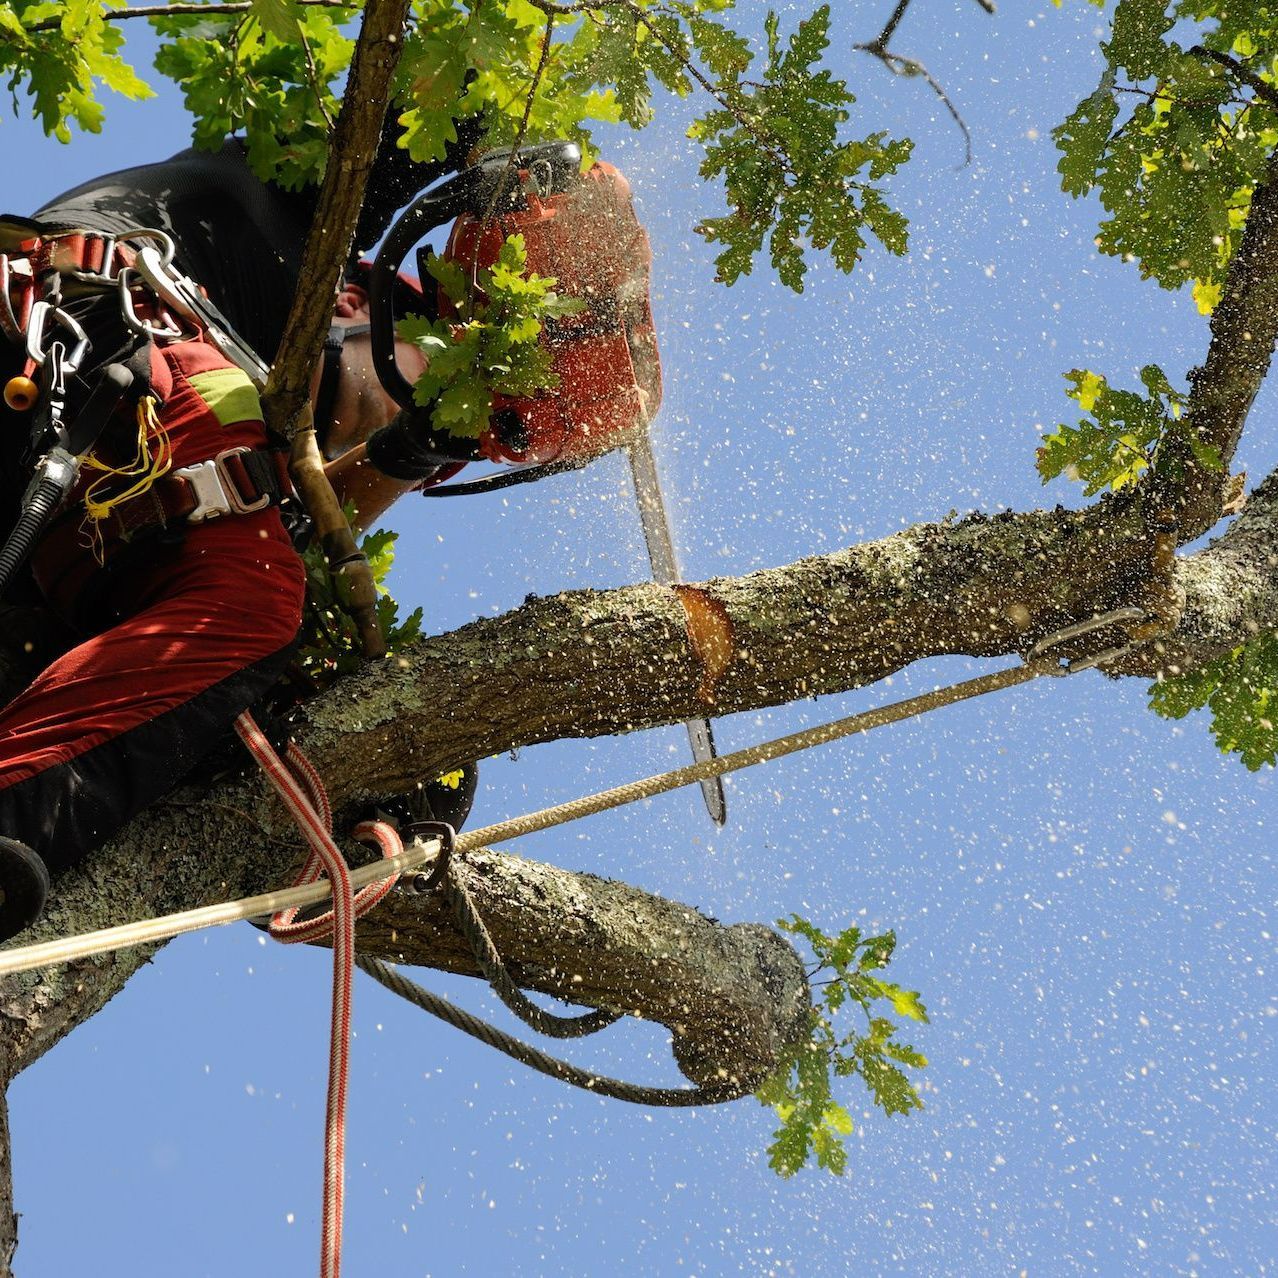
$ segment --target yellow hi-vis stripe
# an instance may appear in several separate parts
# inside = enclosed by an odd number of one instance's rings
[[[262,421],[262,411],[258,393],[248,376],[241,369],[228,367],[193,374],[188,377],[188,381],[223,426],[245,421]]]

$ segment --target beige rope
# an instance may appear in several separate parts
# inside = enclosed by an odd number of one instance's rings
[[[987,693],[1019,685],[1045,675],[1065,675],[1119,656],[1129,645],[1108,650],[1083,661],[1063,665],[1050,649],[1100,628],[1139,620],[1145,615],[1140,608],[1128,607],[1103,614],[1062,630],[1039,642],[1024,663],[914,697],[597,793],[460,835],[455,848],[460,853],[545,829],[661,793],[916,716]],[[329,897],[327,880],[306,887],[272,891],[249,898],[105,929],[69,938],[0,952],[0,976],[168,939],[187,932],[271,914],[288,907],[315,904]],[[439,846],[437,839],[429,845],[418,842],[399,855],[352,871],[352,885],[357,888],[394,873],[422,865]]]
[[[184,933],[273,914],[280,910],[317,904],[330,898],[330,886],[327,879],[302,887],[275,890],[247,898],[140,921],[66,938],[0,952],[0,976],[80,959],[125,948],[162,941]],[[423,865],[438,849],[441,841],[433,839],[426,843],[416,842],[394,857],[380,860],[351,872],[351,884],[356,890],[368,884]]]
[[[653,776],[459,835],[455,850],[462,853],[538,831],[678,788],[919,715],[951,704],[1030,681],[1040,676],[1069,673],[1056,659],[1045,657],[848,717]]]

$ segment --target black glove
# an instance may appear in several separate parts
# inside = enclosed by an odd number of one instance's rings
[[[373,434],[367,441],[367,459],[378,471],[394,479],[409,481],[429,478],[451,460],[430,450],[422,438],[429,423],[429,408],[412,412],[401,410],[390,423]]]

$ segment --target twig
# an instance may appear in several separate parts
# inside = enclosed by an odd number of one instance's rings
[[[962,132],[965,146],[964,167],[972,161],[972,144],[970,131],[964,119],[938,80],[918,60],[894,53],[887,47],[913,0],[899,0],[878,36],[871,41],[852,45],[854,50],[868,53],[882,62],[889,71],[896,75],[922,78],[940,99]],[[994,0],[976,0],[982,9],[991,15],[995,12]]]
[[[556,3],[556,0],[528,0],[532,5],[547,15],[557,17],[574,15],[613,8],[628,8],[630,0],[572,0],[566,3]]]
[[[633,0],[626,0],[625,6],[637,22],[643,25],[653,37],[711,97],[731,115],[787,173],[793,173],[793,167],[784,152],[772,141],[761,127],[757,119],[728,97],[696,66],[684,51],[673,44],[652,24],[647,15]]]
[[[1198,45],[1188,50],[1191,55],[1209,59],[1226,68],[1238,79],[1247,85],[1272,108],[1278,109],[1278,90],[1244,65],[1229,55]]]
[[[886,51],[877,55],[894,74],[905,76],[916,76],[924,79],[943,103],[962,133],[965,145],[964,167],[972,161],[972,144],[970,131],[965,121],[943,87],[920,61]]]
[[[885,50],[900,22],[903,18],[909,7],[911,0],[898,0],[898,4],[877,38],[873,43],[879,50]]]
[[[323,89],[320,83],[317,68],[310,43],[303,28],[299,25],[298,30],[304,52],[309,81],[315,98],[316,105],[326,125],[330,138],[334,129],[334,122],[325,104]]]
[[[106,11],[101,14],[104,21],[115,22],[136,18],[195,15],[201,16],[233,14],[250,11],[253,6],[250,0],[232,0],[227,3],[176,3]],[[355,10],[359,8],[358,0],[295,0],[299,4],[304,6]],[[61,23],[61,17],[55,17],[25,28],[29,33],[57,29]]]
[[[525,138],[536,94],[548,63],[556,17],[555,13],[547,10],[547,18],[539,58],[529,89],[522,118],[504,170],[499,181],[495,186],[482,220],[484,226],[491,220],[499,199],[506,187],[507,181],[516,164],[518,152]]]

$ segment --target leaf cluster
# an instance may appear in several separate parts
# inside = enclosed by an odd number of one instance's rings
[[[364,659],[361,642],[345,596],[344,579],[333,577],[318,539],[303,551],[307,588],[296,666],[304,681],[318,692],[342,676],[361,668]],[[378,592],[377,611],[379,622],[390,653],[398,652],[421,635],[422,608],[418,608],[401,621],[398,605],[384,584],[394,562],[397,533],[379,530],[362,537],[361,548],[369,563]],[[347,509],[348,520],[354,520],[354,510]]]
[[[1172,290],[1192,281],[1199,309],[1208,314],[1218,302],[1226,268],[1238,246],[1254,188],[1263,179],[1278,136],[1278,112],[1265,93],[1247,82],[1250,75],[1264,85],[1276,84],[1273,53],[1278,26],[1278,9],[1263,0],[1121,0],[1115,5],[1110,39],[1100,47],[1106,61],[1099,85],[1055,131],[1063,189],[1076,197],[1095,190],[1109,217],[1101,222],[1096,243],[1102,252],[1136,260],[1143,275]],[[1173,30],[1198,37],[1189,47],[1169,36]]]
[[[908,159],[911,143],[876,132],[852,141],[840,136],[854,99],[844,82],[819,65],[829,43],[830,5],[823,5],[782,44],[776,14],[767,15],[764,65],[756,71],[752,43],[723,20],[734,0],[603,0],[599,6],[550,16],[528,0],[415,0],[394,87],[402,145],[414,161],[440,160],[463,119],[482,118],[486,145],[497,148],[523,138],[576,140],[590,159],[592,122],[625,122],[638,129],[651,121],[656,87],[683,98],[698,87],[715,103],[689,130],[706,148],[701,174],[722,181],[729,211],[697,229],[718,247],[718,276],[729,284],[749,271],[764,246],[786,285],[801,290],[807,247],[829,252],[839,270],[850,271],[863,251],[867,229],[895,254],[906,248],[906,221],[875,184]],[[179,86],[194,120],[195,145],[215,149],[229,133],[243,134],[254,173],[294,190],[320,178],[353,42],[347,33],[360,5],[336,9],[284,0],[255,0],[247,13],[168,14],[149,19],[162,40],[155,67]],[[104,112],[94,96],[95,80],[135,97],[151,92],[117,54],[123,39],[105,15],[116,0],[0,0],[0,72],[9,71],[10,86],[27,85],[46,128],[67,141],[71,123],[96,130]]]
[[[464,438],[478,438],[489,425],[494,394],[526,399],[557,384],[548,349],[538,341],[545,321],[577,313],[584,304],[578,299],[563,298],[554,291],[555,279],[528,272],[525,243],[521,234],[507,237],[493,266],[469,274],[457,262],[431,254],[425,265],[453,308],[452,315],[433,320],[415,314],[403,319],[396,328],[400,338],[417,346],[428,364],[414,385],[414,401],[430,411],[431,427],[443,433]]]
[[[95,96],[95,81],[129,99],[144,99],[154,94],[119,53],[124,39],[118,28],[106,21],[101,0],[0,0],[0,77],[10,92],[15,113],[19,110],[19,90],[23,90],[46,133],[65,143],[71,140],[71,124],[89,132],[99,132],[106,112]]]
[[[1278,757],[1278,634],[1261,635],[1191,673],[1160,681],[1150,689],[1150,707],[1164,717],[1178,719],[1207,706],[1212,714],[1211,730],[1222,753],[1237,753],[1247,768],[1254,771],[1266,764],[1273,767]]]
[[[1219,471],[1222,465],[1218,451],[1202,442],[1182,417],[1185,400],[1157,365],[1143,366],[1139,375],[1146,393],[1112,388],[1103,375],[1076,369],[1066,374],[1068,393],[1090,417],[1080,420],[1076,426],[1060,423],[1054,433],[1046,437],[1038,450],[1037,467],[1044,483],[1061,475],[1086,483],[1085,494],[1089,497],[1107,488],[1117,491],[1134,483],[1144,471],[1157,462],[1159,446],[1173,434],[1188,444],[1200,464]]]
[[[916,1089],[901,1067],[922,1068],[928,1063],[923,1055],[897,1039],[898,1025],[889,1017],[875,1013],[887,1002],[897,1016],[926,1023],[928,1019],[919,995],[874,975],[888,965],[896,943],[893,932],[867,938],[853,925],[832,938],[798,915],[777,922],[782,931],[807,939],[817,959],[817,972],[830,971],[832,977],[813,986],[822,990],[812,1013],[809,1038],[796,1047],[779,1070],[756,1093],[762,1103],[772,1106],[781,1123],[768,1150],[770,1167],[784,1178],[795,1174],[814,1154],[818,1165],[840,1176],[847,1166],[843,1138],[853,1132],[853,1122],[846,1108],[832,1100],[831,1078],[859,1076],[875,1102],[886,1114],[902,1114],[923,1107]],[[856,1010],[865,1015],[866,1029],[844,1033],[833,1025],[837,1013]]]
[[[195,146],[216,150],[230,133],[243,133],[249,165],[257,176],[293,190],[318,181],[323,173],[330,137],[329,121],[336,117],[340,105],[335,92],[350,63],[353,42],[342,30],[355,10],[300,6],[293,0],[256,0],[247,14],[198,16],[177,15],[155,19],[152,24],[165,39],[155,57],[156,68],[182,88],[185,105],[194,118]]]
[[[589,40],[556,39],[549,50],[531,106],[527,102],[536,78],[547,30],[547,15],[526,0],[414,0],[414,27],[407,40],[398,74],[398,98],[407,105],[399,117],[405,131],[401,143],[416,161],[442,158],[446,144],[456,140],[456,121],[482,116],[488,146],[511,145],[520,134],[538,139],[574,140],[590,153],[589,120],[616,122],[620,117],[611,91],[599,85],[588,69],[591,51]]]
[[[837,268],[849,273],[861,258],[867,227],[891,253],[903,254],[907,245],[907,222],[873,183],[895,172],[910,156],[910,140],[890,140],[880,131],[858,140],[838,140],[855,99],[844,82],[816,65],[829,44],[830,7],[827,3],[800,24],[783,47],[776,13],[766,18],[766,64],[761,82],[744,79],[753,61],[747,46],[706,19],[688,26],[693,47],[718,76],[715,96],[721,105],[692,125],[688,134],[706,147],[701,176],[722,179],[730,211],[726,216],[706,219],[697,230],[709,241],[723,246],[716,260],[719,280],[729,285],[748,272],[767,239],[771,261],[783,283],[801,292],[806,268],[804,244],[829,252]]]

